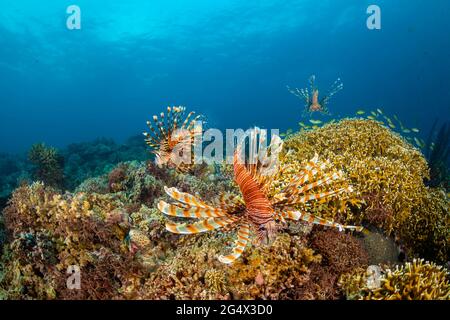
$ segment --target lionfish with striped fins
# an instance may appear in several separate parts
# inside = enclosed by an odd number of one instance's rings
[[[312,75],[309,80],[310,87],[301,89],[295,88],[291,88],[287,85],[287,90],[305,102],[305,111],[309,113],[318,112],[325,114],[329,114],[328,105],[332,97],[337,93],[343,89],[343,84],[339,78],[333,83],[328,92],[328,93],[321,98],[319,98],[319,90],[315,83],[316,75]]]
[[[186,172],[190,170],[194,163],[194,150],[197,137],[202,134],[202,128],[197,124],[201,117],[200,115],[195,116],[195,112],[189,112],[186,117],[186,110],[184,106],[172,107],[168,106],[166,115],[163,111],[158,115],[153,116],[153,123],[147,120],[147,125],[151,131],[144,132],[145,140],[155,157],[155,162],[159,167],[166,166],[170,168],[174,168],[181,172]]]
[[[242,143],[235,151],[233,160],[234,180],[239,187],[241,195],[237,196],[225,194],[221,196],[216,206],[209,204],[188,193],[181,192],[175,188],[165,187],[165,192],[177,202],[173,203],[159,202],[158,209],[163,213],[172,217],[190,218],[199,220],[191,224],[172,222],[168,222],[165,227],[170,232],[180,234],[193,234],[221,229],[227,231],[237,230],[237,236],[230,254],[218,256],[222,263],[230,264],[240,257],[252,237],[254,244],[269,243],[275,239],[277,233],[288,220],[301,220],[314,224],[338,228],[341,232],[345,229],[363,231],[364,227],[345,225],[318,217],[307,212],[307,207],[311,202],[352,192],[352,188],[348,186],[331,189],[327,187],[344,179],[342,171],[336,171],[326,172],[329,162],[320,162],[317,155],[304,166],[303,170],[286,182],[281,183],[279,178],[284,172],[284,167],[278,165],[278,154],[282,147],[282,140],[276,135],[272,140],[271,145],[256,156],[256,163],[248,163],[242,160]],[[260,137],[260,141],[264,142],[264,137]]]

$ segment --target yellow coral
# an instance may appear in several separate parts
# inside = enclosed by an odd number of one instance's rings
[[[450,273],[444,268],[433,263],[426,262],[422,259],[414,260],[394,269],[386,269],[381,276],[381,285],[377,288],[368,288],[367,281],[367,273],[363,270],[355,270],[352,273],[342,276],[339,282],[341,287],[344,291],[348,299],[381,300],[450,300]]]
[[[306,160],[317,152],[322,158],[329,159],[334,166],[342,169],[346,172],[351,184],[355,189],[354,198],[347,200],[344,204],[326,203],[321,207],[316,208],[316,213],[328,218],[339,218],[348,223],[358,224],[365,220],[364,210],[349,210],[362,203],[357,199],[363,199],[372,194],[382,194],[382,202],[393,209],[393,216],[381,225],[387,232],[391,232],[403,222],[411,213],[413,206],[420,202],[422,195],[426,190],[422,180],[428,176],[427,163],[421,153],[400,136],[375,121],[356,119],[346,119],[339,122],[326,125],[313,131],[303,131],[288,138],[285,143],[285,151],[281,158],[283,163],[287,163],[292,165]],[[289,179],[289,173],[284,178]],[[367,209],[368,205],[363,208]]]

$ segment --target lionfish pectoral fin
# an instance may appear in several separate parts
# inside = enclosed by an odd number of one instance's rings
[[[210,218],[191,224],[182,223],[166,222],[166,230],[173,233],[180,234],[193,234],[211,231],[212,230],[221,228],[225,226],[233,223],[237,221],[237,219],[233,217],[230,216],[226,217]]]
[[[367,233],[365,228],[361,226],[344,225],[336,222],[321,218],[306,212],[294,211],[287,211],[283,213],[283,217],[293,220],[297,220],[295,221],[301,220],[310,223],[324,226],[336,228],[340,230],[340,231],[344,231],[345,229],[349,230],[353,230],[359,232],[363,232]]]
[[[223,217],[228,214],[222,210],[213,208],[191,207],[184,208],[177,205],[167,203],[161,200],[158,204],[157,207],[161,212],[169,216],[177,217],[190,218],[204,218],[219,217]]]
[[[243,224],[240,228],[237,234],[237,238],[235,241],[231,254],[227,255],[222,255],[218,257],[219,261],[225,264],[230,264],[237,260],[242,254],[244,251],[246,246],[249,241],[250,233],[250,229],[248,224]]]
[[[205,203],[189,193],[181,192],[176,188],[172,187],[170,188],[166,186],[165,185],[164,189],[167,195],[168,195],[172,198],[182,203],[192,207],[208,208],[212,208],[210,206]]]

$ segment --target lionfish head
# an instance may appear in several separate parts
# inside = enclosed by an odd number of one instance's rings
[[[279,225],[273,220],[271,220],[267,222],[267,223],[259,225],[257,231],[257,236],[256,240],[258,244],[264,244],[271,245],[276,238],[276,237],[279,230]]]

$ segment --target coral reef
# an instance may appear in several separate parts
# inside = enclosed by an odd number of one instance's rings
[[[0,156],[0,170],[15,172],[8,180],[0,175],[1,182],[15,190],[0,218],[0,244],[4,244],[0,265],[0,299],[343,299],[450,299],[449,272],[438,264],[445,265],[448,260],[449,224],[449,200],[443,189],[427,187],[424,183],[429,174],[425,157],[405,140],[376,121],[348,119],[312,130],[293,134],[287,138],[281,156],[280,173],[270,182],[271,188],[264,189],[270,199],[277,199],[277,195],[309,162],[317,151],[319,159],[329,159],[327,165],[347,178],[339,182],[339,188],[353,187],[353,193],[342,193],[337,197],[320,199],[312,205],[293,205],[293,210],[304,210],[324,219],[332,219],[340,224],[365,224],[370,233],[346,233],[301,221],[286,221],[281,232],[269,244],[249,245],[232,265],[223,264],[215,258],[235,241],[226,228],[217,232],[182,236],[168,232],[165,227],[169,220],[157,209],[158,202],[171,200],[164,190],[165,185],[217,205],[221,204],[218,195],[224,194],[231,199],[240,195],[240,188],[233,180],[233,167],[197,166],[186,172],[158,166],[152,161],[147,161],[141,141],[132,147],[119,146],[104,140],[89,144],[74,145],[60,152],[66,159],[64,172],[67,180],[79,176],[66,192],[40,182],[18,184],[19,177],[27,177],[30,167],[21,162],[14,165],[6,156]],[[82,290],[67,288],[68,270],[71,266],[80,266]],[[373,285],[367,272],[369,264],[381,269],[381,282],[379,286]],[[96,152],[99,148],[104,150],[103,157]],[[406,254],[399,260],[400,248]],[[75,156],[69,161],[68,149]],[[408,262],[395,267],[403,258]],[[412,261],[415,257],[426,258],[429,262],[417,259]],[[180,218],[172,217],[174,222],[181,222]]]
[[[112,299],[121,297],[118,289],[133,275],[138,274],[139,270],[123,241],[127,232],[126,226],[108,222],[109,215],[122,204],[120,200],[112,197],[93,194],[79,194],[72,196],[64,196],[40,183],[35,183],[30,186],[24,186],[17,189],[4,213],[8,236],[11,240],[7,247],[5,255],[5,273],[2,285],[9,298],[51,299],[56,298],[96,298]],[[69,290],[66,286],[66,269],[73,265],[79,266],[83,275],[82,286],[84,290]]]
[[[377,300],[450,300],[450,272],[444,268],[433,263],[426,262],[422,259],[415,260],[408,262],[401,266],[397,266],[393,269],[387,268],[382,272],[381,277],[380,286],[372,287],[368,286],[368,273],[363,269],[356,269],[351,273],[342,276],[339,282],[346,294],[347,298],[352,299]]]
[[[65,159],[65,163],[66,189],[73,190],[87,179],[103,175],[109,173],[118,163],[129,161],[144,161],[148,159],[148,153],[145,144],[139,136],[132,136],[123,144],[118,144],[110,139],[98,139],[92,142],[72,144],[61,151]]]
[[[302,131],[287,138],[282,161],[289,163],[299,163],[316,153],[329,160],[335,166],[345,172],[355,190],[355,198],[344,202],[338,211],[334,210],[336,203],[329,202],[315,208],[316,214],[339,221],[356,224],[367,223],[380,228],[388,235],[393,234],[408,246],[411,252],[419,254],[424,252],[424,247],[428,246],[438,251],[426,257],[444,264],[448,258],[449,237],[446,231],[450,229],[450,222],[448,218],[448,199],[438,198],[434,195],[440,191],[425,187],[424,180],[429,178],[428,166],[424,156],[404,139],[377,121],[357,119],[345,119],[336,123],[327,124],[320,128],[310,131]],[[414,225],[419,222],[428,226],[420,231],[421,238],[415,241],[416,235]],[[285,179],[290,179],[288,174]]]

